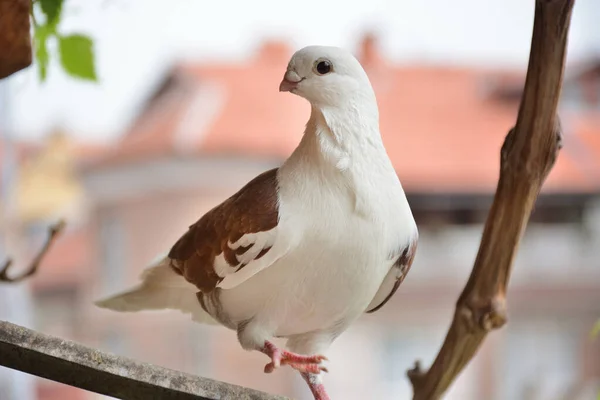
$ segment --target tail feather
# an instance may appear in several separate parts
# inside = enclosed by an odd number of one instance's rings
[[[194,321],[206,324],[218,324],[211,316],[202,309],[196,295],[198,289],[171,269],[167,259],[163,258],[157,264],[144,270],[141,276],[141,283],[133,288],[101,300],[97,300],[94,304],[99,307],[120,312],[135,312],[149,310],[163,310],[168,309],[177,310],[190,315]]]

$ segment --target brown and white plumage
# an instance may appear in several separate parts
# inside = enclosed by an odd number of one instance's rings
[[[194,284],[204,293],[210,293],[218,286],[224,288],[235,286],[239,275],[247,271],[252,275],[271,264],[279,255],[279,246],[272,252],[276,237],[274,230],[278,226],[277,168],[263,173],[251,181],[239,191],[224,202],[207,213],[197,222],[175,243],[168,255],[172,267],[189,281]]]
[[[261,174],[193,224],[164,257],[142,277],[142,284],[132,290],[97,303],[102,307],[123,311],[172,308],[187,312],[198,322],[218,322],[238,332],[238,338],[243,348],[262,351],[273,359],[266,370],[272,370],[280,362],[288,363],[302,372],[317,400],[327,398],[320,382],[321,358],[301,357],[273,348],[270,339],[274,337],[288,337],[287,347],[292,352],[308,355],[325,353],[335,338],[363,313],[376,311],[388,301],[408,273],[415,254],[418,236],[417,228],[401,185],[381,140],[376,99],[366,74],[358,62],[350,53],[336,47],[310,46],[299,51],[292,57],[280,88],[303,97],[311,103],[312,111],[301,143],[281,167]]]

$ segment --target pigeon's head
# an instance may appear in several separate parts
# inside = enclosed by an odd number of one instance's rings
[[[342,106],[361,97],[375,100],[373,90],[366,74],[358,60],[349,52],[341,48],[329,46],[308,46],[299,50],[294,54],[289,62],[283,79],[278,90],[292,93],[304,98],[316,106],[335,107]]]

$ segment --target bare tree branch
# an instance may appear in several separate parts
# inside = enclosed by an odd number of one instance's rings
[[[22,274],[11,278],[8,276],[8,272],[13,262],[9,257],[0,271],[0,282],[15,283],[35,274],[41,262],[58,235],[64,230],[65,223],[62,219],[60,221],[49,227],[49,234],[47,240],[30,265]]]
[[[535,16],[529,63],[525,86],[516,125],[508,134],[502,147],[500,175],[494,200],[486,222],[478,254],[470,277],[456,304],[455,315],[440,351],[430,369],[423,373],[418,363],[407,374],[413,386],[415,400],[428,400],[439,399],[475,354],[489,331],[502,327],[507,321],[506,292],[514,257],[533,206],[544,181],[554,164],[561,146],[561,127],[556,113],[562,82],[568,32],[574,0],[536,0]]]

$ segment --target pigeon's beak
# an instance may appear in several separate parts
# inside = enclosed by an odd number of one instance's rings
[[[289,70],[285,73],[284,77],[279,86],[279,92],[291,92],[296,89],[299,83],[303,80],[294,70]]]

